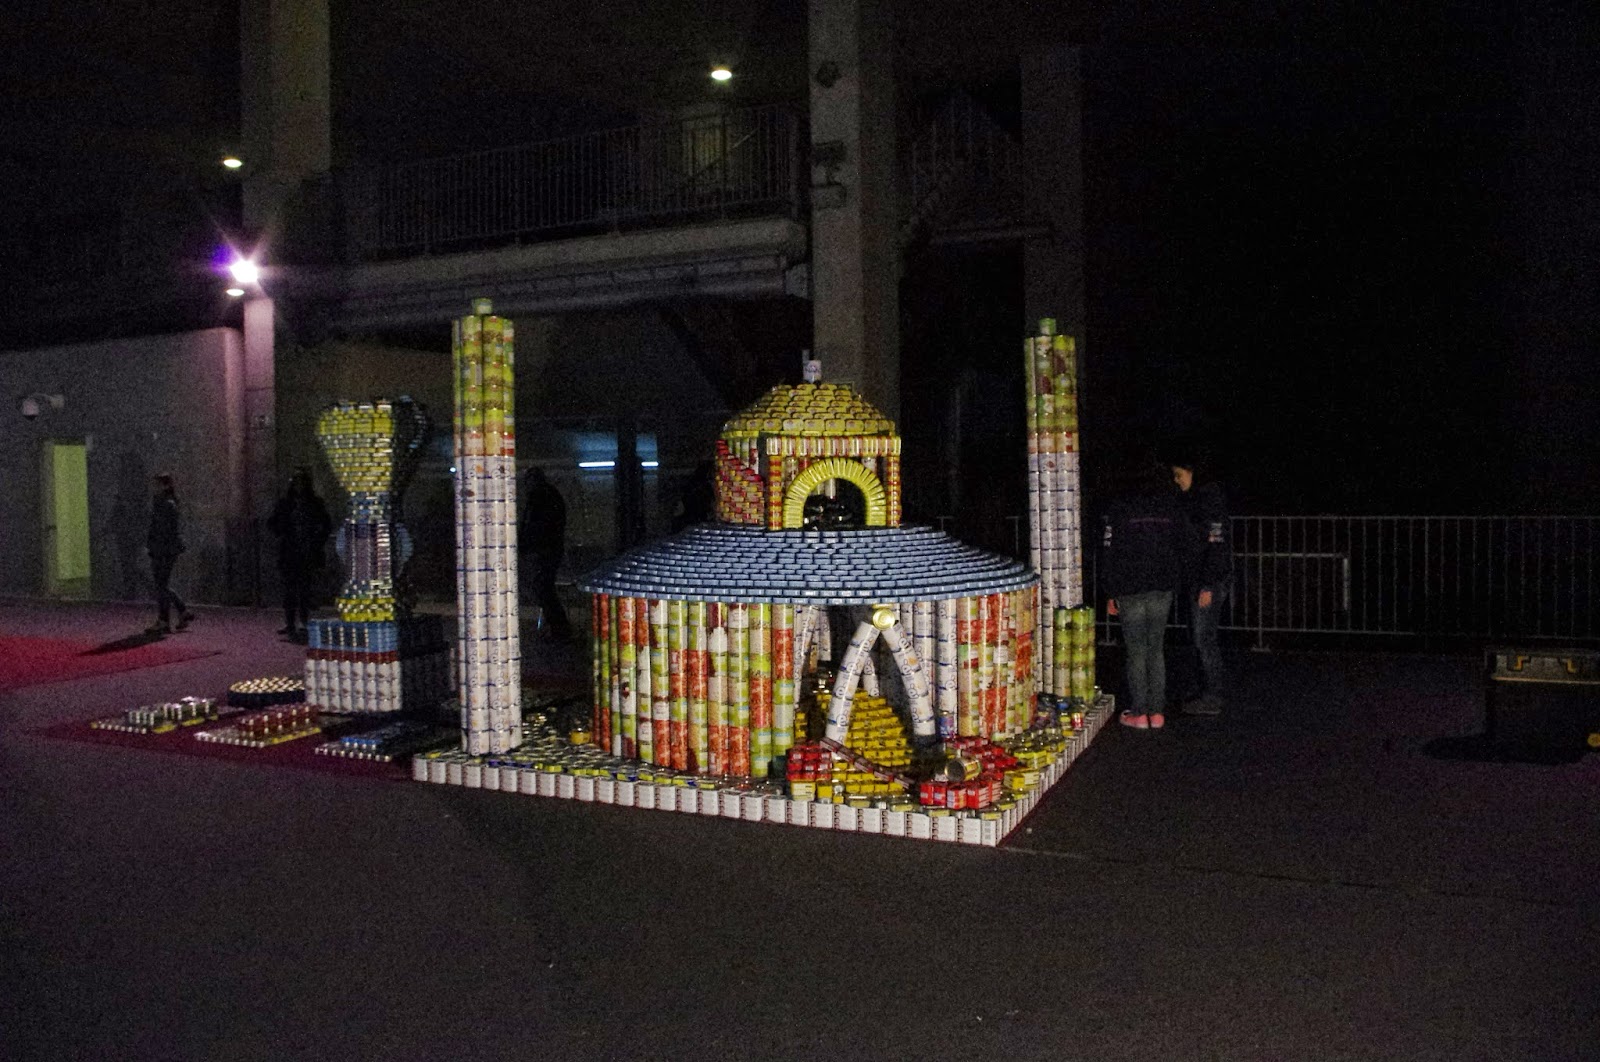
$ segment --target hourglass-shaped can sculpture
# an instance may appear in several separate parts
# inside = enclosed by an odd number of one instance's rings
[[[435,703],[449,694],[449,658],[438,616],[411,617],[411,598],[402,573],[411,553],[409,536],[398,520],[401,495],[414,472],[431,426],[425,410],[408,398],[399,399],[341,403],[321,413],[317,436],[348,499],[347,514],[339,532],[338,550],[348,578],[337,600],[338,619],[318,619],[308,625],[307,700],[333,712],[389,712]]]

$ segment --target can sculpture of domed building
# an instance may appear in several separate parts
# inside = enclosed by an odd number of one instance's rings
[[[582,587],[593,595],[594,663],[593,741],[610,753],[691,774],[763,779],[775,774],[792,746],[813,741],[851,750],[865,763],[904,764],[912,746],[957,745],[1023,731],[1033,721],[1035,683],[1033,658],[1039,578],[1028,565],[967,546],[927,527],[901,527],[900,441],[892,422],[845,385],[809,382],[779,386],[726,424],[716,444],[716,520],[630,552],[589,576]]]

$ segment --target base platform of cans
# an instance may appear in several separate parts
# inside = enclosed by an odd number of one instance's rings
[[[549,724],[537,725],[528,742],[511,753],[475,757],[457,749],[425,752],[411,758],[413,780],[715,818],[994,847],[1002,842],[1034,809],[1116,712],[1111,696],[1105,695],[1074,711],[1078,725],[1043,726],[998,748],[1015,748],[1024,758],[1002,778],[999,797],[981,807],[924,804],[915,794],[891,798],[849,794],[844,783],[826,797],[818,794],[817,784],[694,776],[608,755],[591,745],[575,746]],[[927,793],[947,797],[961,783],[929,779]],[[851,758],[839,757],[834,766],[849,764]]]
[[[847,386],[821,383],[813,362],[804,384],[779,386],[726,424],[716,445],[716,520],[628,552],[580,583],[592,596],[592,701],[588,722],[564,733],[547,721],[535,724],[516,747],[426,753],[414,760],[414,777],[423,780],[731,818],[994,845],[1020,821],[1094,736],[1111,710],[1086,673],[1072,690],[1036,697],[1035,631],[1056,621],[1040,617],[1039,575],[1020,561],[978,550],[926,527],[901,526],[900,440],[892,423]]]

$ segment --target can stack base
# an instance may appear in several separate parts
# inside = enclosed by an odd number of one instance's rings
[[[682,813],[778,825],[787,825],[995,847],[1020,825],[1115,714],[1114,698],[1102,694],[1085,712],[1084,725],[1050,763],[1039,766],[1034,783],[1016,792],[1013,804],[1003,811],[965,812],[939,808],[904,810],[790,799],[780,783],[751,783],[747,780],[698,777],[657,771],[649,764],[614,759],[599,752],[564,763],[555,763],[557,734],[553,728],[511,753],[475,757],[458,750],[426,752],[412,758],[412,780]]]

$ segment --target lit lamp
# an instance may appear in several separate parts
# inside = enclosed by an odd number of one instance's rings
[[[226,290],[226,294],[234,299],[246,295],[247,288],[255,286],[259,283],[260,275],[259,267],[247,258],[237,258],[227,268],[234,281]]]
[[[719,65],[714,67],[710,72],[710,76],[712,80],[725,83],[731,80],[734,76],[732,70],[725,65]]]

